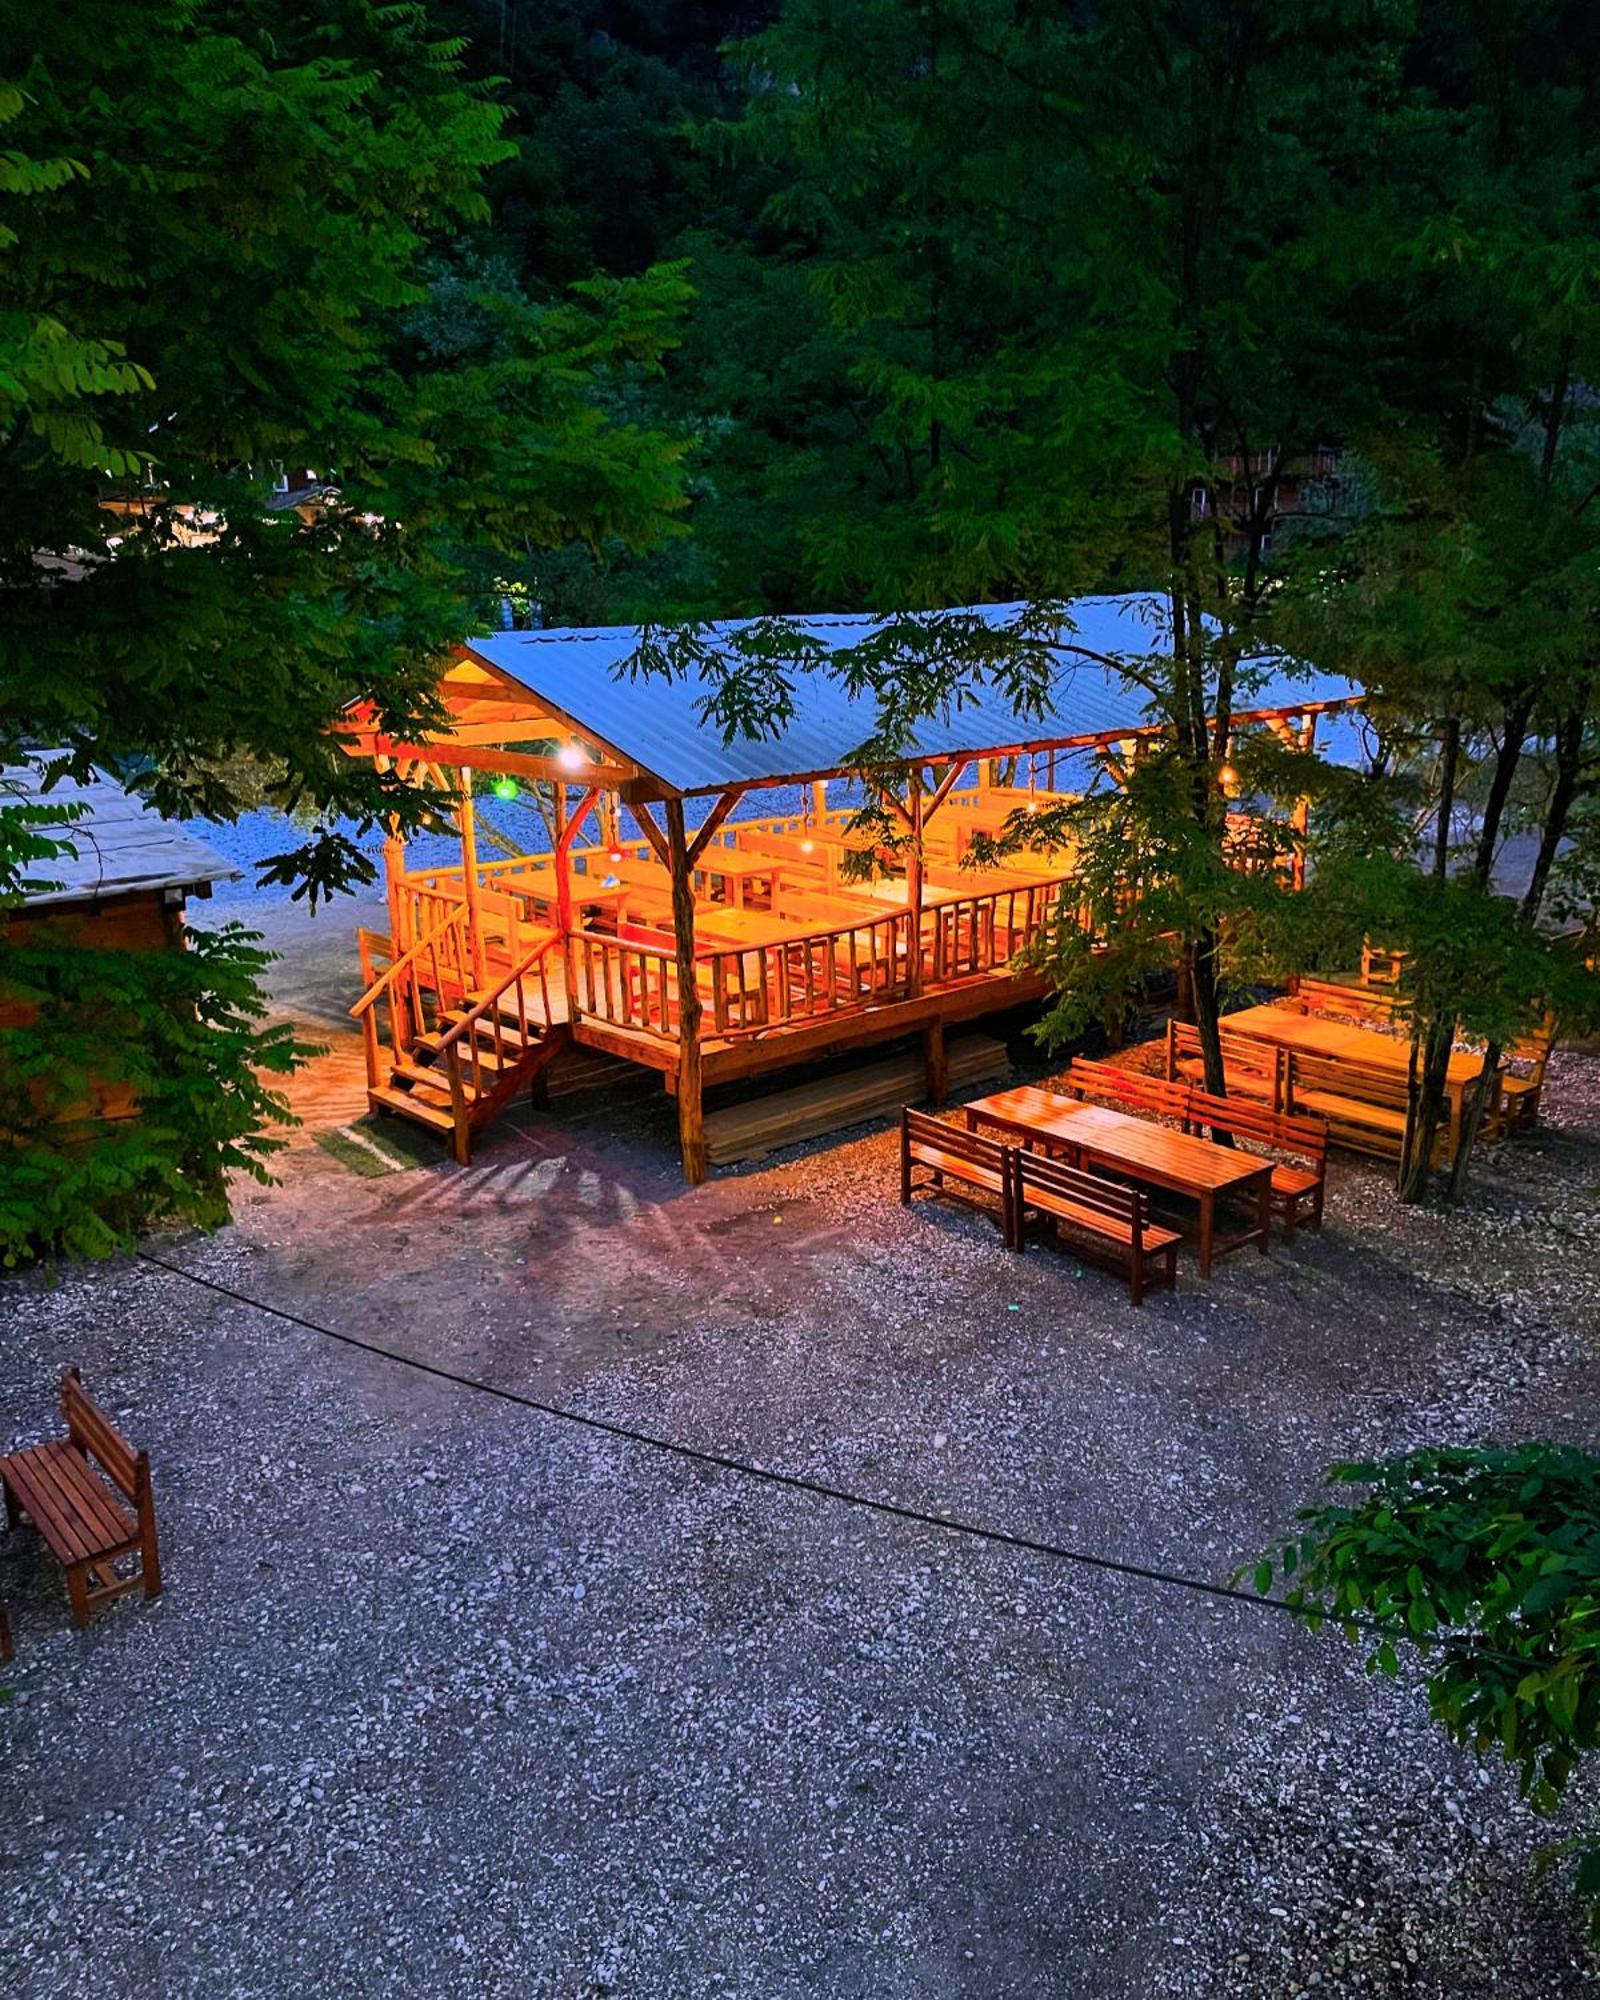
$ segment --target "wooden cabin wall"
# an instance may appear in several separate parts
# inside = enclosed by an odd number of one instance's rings
[[[166,904],[164,891],[152,890],[127,894],[91,903],[16,910],[0,915],[5,941],[14,946],[53,942],[110,950],[183,949],[183,922],[180,907]],[[97,1084],[91,1103],[73,1107],[60,1121],[75,1123],[87,1119],[120,1119],[136,1115],[137,1105],[133,1092],[125,1084]],[[9,1000],[0,989],[0,1029],[25,1026],[38,1013],[34,1004]]]

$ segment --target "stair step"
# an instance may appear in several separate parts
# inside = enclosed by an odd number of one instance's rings
[[[441,1102],[449,1104],[449,1087],[447,1075],[441,1070],[406,1062],[391,1065],[391,1073],[396,1082],[403,1080],[415,1089],[438,1094]],[[473,1100],[475,1093],[470,1073],[464,1071],[463,1078],[464,1097],[469,1105]]]
[[[421,1096],[397,1086],[378,1086],[368,1089],[369,1100],[375,1108],[380,1106],[443,1133],[453,1133],[454,1121],[450,1111]]]
[[[497,1074],[514,1066],[522,1057],[522,1049],[490,1042],[479,1042],[477,1046],[477,1063],[486,1074]],[[418,1051],[430,1058],[439,1054],[437,1038],[417,1037],[413,1044],[413,1062],[409,1067],[421,1067],[415,1058]],[[462,1047],[462,1071],[464,1078],[470,1078],[473,1068],[471,1051]],[[443,1079],[446,1073],[443,1068],[433,1067],[424,1072],[436,1081]]]

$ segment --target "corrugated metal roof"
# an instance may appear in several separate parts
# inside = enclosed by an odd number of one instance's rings
[[[851,697],[820,668],[796,668],[796,714],[776,736],[723,743],[720,730],[698,713],[708,685],[700,676],[631,678],[619,671],[640,646],[640,627],[596,627],[501,633],[470,641],[470,651],[675,790],[691,793],[750,783],[777,783],[845,767],[875,726],[872,702]],[[1022,720],[1002,696],[986,690],[973,704],[922,726],[913,748],[929,758],[1061,739],[1121,736],[1151,724],[1140,688],[1088,655],[1110,656],[1136,665],[1165,653],[1169,644],[1161,599],[1135,596],[1103,596],[1075,600],[1058,648],[1061,662],[1050,715]],[[1299,670],[1279,660],[1253,662],[1263,684],[1240,703],[1240,716],[1350,698],[1358,691],[1344,680]],[[885,622],[875,615],[828,615],[787,620],[832,652],[859,643]],[[967,608],[994,630],[1016,625],[1027,606],[1003,604]],[[713,634],[735,632],[753,621],[733,621],[711,628]]]
[[[65,777],[45,790],[44,774],[55,753],[40,751],[35,762],[0,769],[0,800],[14,804],[33,800],[52,806],[84,806],[83,814],[65,826],[41,828],[44,837],[70,842],[74,852],[29,865],[28,878],[51,886],[24,894],[29,907],[102,899],[142,891],[191,888],[217,881],[238,879],[239,871],[207,844],[184,832],[100,773],[88,784]]]

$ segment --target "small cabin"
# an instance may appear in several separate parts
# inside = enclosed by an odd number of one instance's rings
[[[109,950],[183,949],[184,911],[189,896],[209,898],[216,882],[238,879],[240,871],[209,845],[170,822],[101,773],[82,783],[68,777],[46,787],[47,774],[61,753],[41,752],[28,764],[0,767],[0,801],[11,806],[36,804],[75,811],[71,821],[38,829],[45,837],[68,844],[72,850],[27,866],[22,902],[0,907],[0,937],[13,946],[52,941]],[[130,1116],[135,1107],[129,1093],[107,1091],[93,1107],[100,1117]],[[0,987],[0,1028],[23,1025],[33,1003],[8,998]]]

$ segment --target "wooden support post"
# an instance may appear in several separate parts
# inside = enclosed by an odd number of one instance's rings
[[[922,924],[924,893],[923,837],[924,775],[922,767],[918,764],[909,772],[907,814],[910,841],[907,870],[907,900],[910,917],[910,961],[908,965],[907,991],[914,996],[923,991],[922,962],[923,957]]]
[[[700,1044],[701,1006],[696,976],[694,899],[682,800],[674,797],[664,802],[679,996],[677,1095],[680,1143],[685,1181],[694,1186],[706,1181],[709,1167],[702,1098],[702,1062]]]
[[[928,1023],[924,1032],[923,1044],[926,1096],[929,1103],[940,1107],[947,1101],[949,1085],[949,1070],[944,1023],[940,1018]]]
[[[828,809],[827,800],[827,780],[819,779],[813,782],[812,792],[814,821],[819,827],[825,823]]]
[[[470,769],[463,768],[460,775],[459,814],[464,889],[474,982],[480,988],[486,984],[486,962],[481,924],[474,804],[472,794],[472,775]]]
[[[573,900],[570,851],[590,812],[602,795],[597,787],[591,787],[581,797],[576,810],[568,813],[567,786],[563,783],[558,787],[555,815],[557,838],[554,858],[557,904],[557,923],[567,999],[569,1020],[577,1019],[577,983],[574,977],[572,945],[573,925]]]
[[[403,879],[405,868],[405,843],[397,816],[391,815],[383,848],[387,905],[393,959],[398,961],[416,940],[408,934],[410,930]]]

